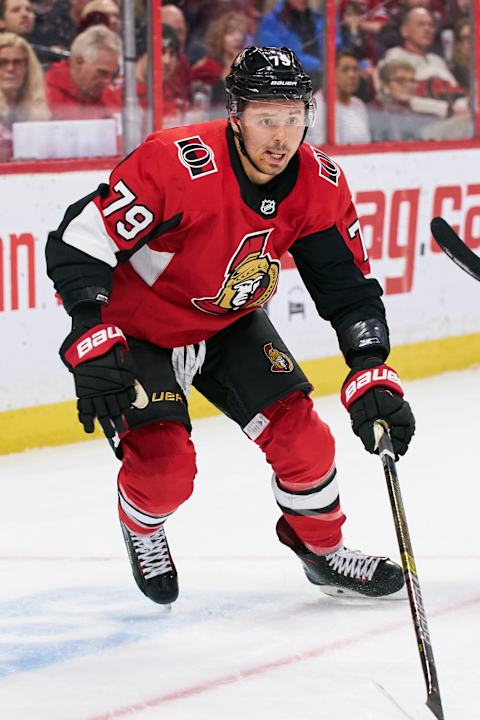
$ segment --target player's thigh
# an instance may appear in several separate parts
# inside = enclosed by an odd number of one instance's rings
[[[170,421],[182,423],[191,433],[191,425],[186,398],[181,388],[177,382],[171,360],[171,351],[134,338],[127,338],[135,366],[137,378],[146,391],[149,401],[148,405],[143,409],[131,408],[124,413],[130,430],[154,423]]]
[[[218,333],[207,342],[206,360],[201,372],[194,378],[194,386],[211,402],[243,428],[263,409],[277,400],[298,390],[309,393],[312,387],[293,356],[282,340],[265,312],[260,310],[243,317],[226,329]]]

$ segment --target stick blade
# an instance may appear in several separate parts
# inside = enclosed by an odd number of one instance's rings
[[[450,259],[476,280],[480,281],[480,258],[468,247],[464,243],[450,225],[441,217],[436,217],[432,219],[430,226],[433,236],[437,243]]]
[[[444,714],[439,694],[431,695],[427,698],[426,707],[429,708],[429,712],[438,720],[444,720]]]
[[[424,705],[417,703],[414,705],[410,702],[405,702],[399,701],[395,695],[381,683],[374,679],[374,684],[398,711],[398,717],[407,720],[445,720],[439,696],[430,696]]]

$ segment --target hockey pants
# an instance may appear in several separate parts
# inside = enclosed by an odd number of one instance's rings
[[[341,527],[345,518],[340,506],[334,459],[334,441],[328,427],[315,412],[312,400],[302,392],[296,392],[270,405],[262,411],[264,429],[256,440],[273,470],[273,490],[275,498],[287,521],[307,547],[317,553],[325,554],[341,546]],[[196,453],[187,429],[181,423],[159,422],[138,428],[127,433],[122,441],[124,456],[118,480],[120,517],[131,530],[140,534],[148,534],[155,531],[191,494],[196,473]]]

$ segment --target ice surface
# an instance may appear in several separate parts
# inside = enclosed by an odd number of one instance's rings
[[[167,533],[180,576],[181,596],[170,612],[147,601],[133,583],[116,514],[115,479],[118,465],[105,441],[32,451],[0,458],[0,717],[10,720],[103,720],[121,718],[149,720],[401,720],[402,716],[373,683],[379,682],[409,709],[425,701],[426,693],[407,601],[339,601],[323,595],[305,580],[298,560],[275,539],[274,526],[278,513],[270,488],[270,473],[260,451],[229,421],[220,417],[196,421],[193,435],[198,454],[199,472],[193,497],[167,524]],[[480,716],[480,549],[479,522],[480,368],[409,383],[405,387],[417,418],[417,432],[409,454],[397,465],[437,664],[446,720],[478,720]],[[344,536],[349,547],[399,557],[381,463],[366,453],[350,430],[348,416],[335,396],[316,399],[317,409],[336,435],[342,503],[348,515]]]

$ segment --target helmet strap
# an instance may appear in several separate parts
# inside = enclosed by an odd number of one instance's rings
[[[255,169],[258,172],[262,173],[262,171],[256,164],[250,156],[246,148],[242,132],[234,127],[233,123],[231,123],[232,131],[239,144],[240,150],[241,152]]]

